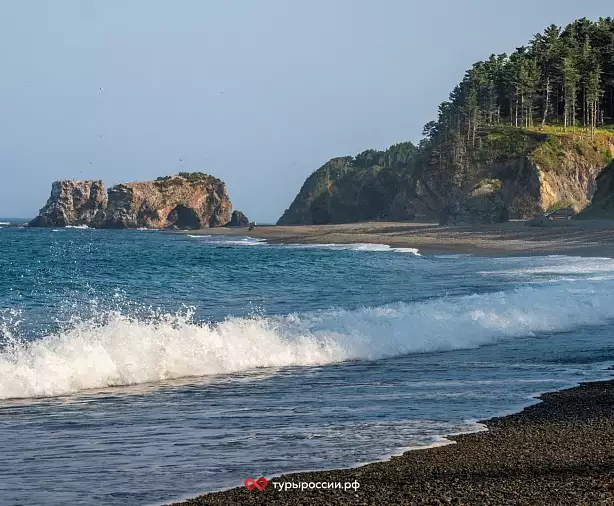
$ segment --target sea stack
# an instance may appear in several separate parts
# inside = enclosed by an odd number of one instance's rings
[[[46,205],[35,219],[28,224],[32,227],[47,227],[77,225],[86,225],[93,228],[113,228],[118,229],[142,227],[156,229],[170,228],[179,229],[196,229],[223,226],[230,222],[232,213],[232,205],[228,196],[225,183],[215,177],[199,172],[192,172],[157,178],[153,181],[122,183],[109,188],[107,197],[102,181],[58,181],[53,183],[51,195]]]

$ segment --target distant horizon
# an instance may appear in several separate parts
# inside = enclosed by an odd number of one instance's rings
[[[562,26],[583,16],[593,20],[608,14],[609,2],[594,0],[579,5],[571,0],[535,2],[520,0],[502,23],[500,8],[477,0],[428,4],[393,0],[382,5],[366,0],[313,1],[308,4],[288,4],[280,0],[264,0],[256,5],[242,0],[232,7],[222,2],[201,3],[191,0],[177,4],[136,0],[125,5],[90,3],[67,0],[45,3],[28,0],[0,6],[0,41],[13,49],[0,57],[5,74],[0,86],[3,97],[0,154],[3,184],[0,188],[0,214],[34,216],[48,199],[52,181],[66,179],[101,179],[107,188],[120,182],[147,180],[184,171],[204,171],[226,182],[232,206],[258,222],[275,223],[289,206],[307,177],[331,158],[354,155],[368,149],[383,150],[398,142],[418,143],[424,125],[437,117],[437,109],[473,62],[526,45],[532,36],[552,24]]]

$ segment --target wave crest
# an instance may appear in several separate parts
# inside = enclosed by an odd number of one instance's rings
[[[63,395],[86,389],[151,382],[176,378],[241,372],[256,368],[319,365],[357,359],[369,360],[411,353],[472,348],[502,339],[570,330],[581,326],[603,324],[614,317],[614,307],[611,303],[612,282],[587,282],[555,286],[523,287],[511,292],[483,294],[349,310],[336,310],[276,317],[230,318],[215,324],[195,322],[191,314],[161,316],[155,319],[142,320],[117,313],[105,313],[103,320],[79,322],[66,331],[31,342],[13,340],[0,349],[0,399]]]

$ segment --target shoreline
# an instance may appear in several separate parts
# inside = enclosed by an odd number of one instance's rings
[[[289,473],[270,478],[269,484],[263,492],[249,491],[243,486],[172,503],[172,506],[191,506],[239,504],[269,505],[318,504],[362,505],[367,504],[403,505],[408,504],[537,504],[541,505],[566,504],[614,505],[614,379],[587,382],[567,389],[539,394],[532,398],[538,400],[518,412],[477,422],[485,426],[485,430],[445,436],[441,440],[450,442],[416,449],[409,449],[399,456],[350,468]],[[332,489],[280,490],[288,482],[360,483],[357,490]]]
[[[250,232],[245,228],[235,228],[225,227],[175,232],[180,234],[199,235],[246,236],[264,240],[270,244],[354,244],[358,243],[387,245],[393,248],[414,248],[423,254],[468,254],[482,256],[514,256],[559,255],[601,257],[614,257],[614,220],[573,220],[555,223],[549,227],[527,227],[524,221],[512,221],[500,224],[440,226],[433,223],[385,222],[368,222],[340,225],[258,226]]]

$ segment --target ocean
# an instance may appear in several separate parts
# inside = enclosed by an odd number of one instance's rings
[[[399,454],[409,448],[443,444],[443,435],[482,429],[477,420],[513,412],[535,402],[534,394],[606,377],[614,359],[614,259],[550,256],[487,258],[463,255],[428,256],[411,249],[396,249],[378,245],[272,245],[247,237],[181,235],[148,230],[32,229],[0,226],[0,504],[156,505],[204,492],[242,485],[244,478],[296,471],[354,466]]]

